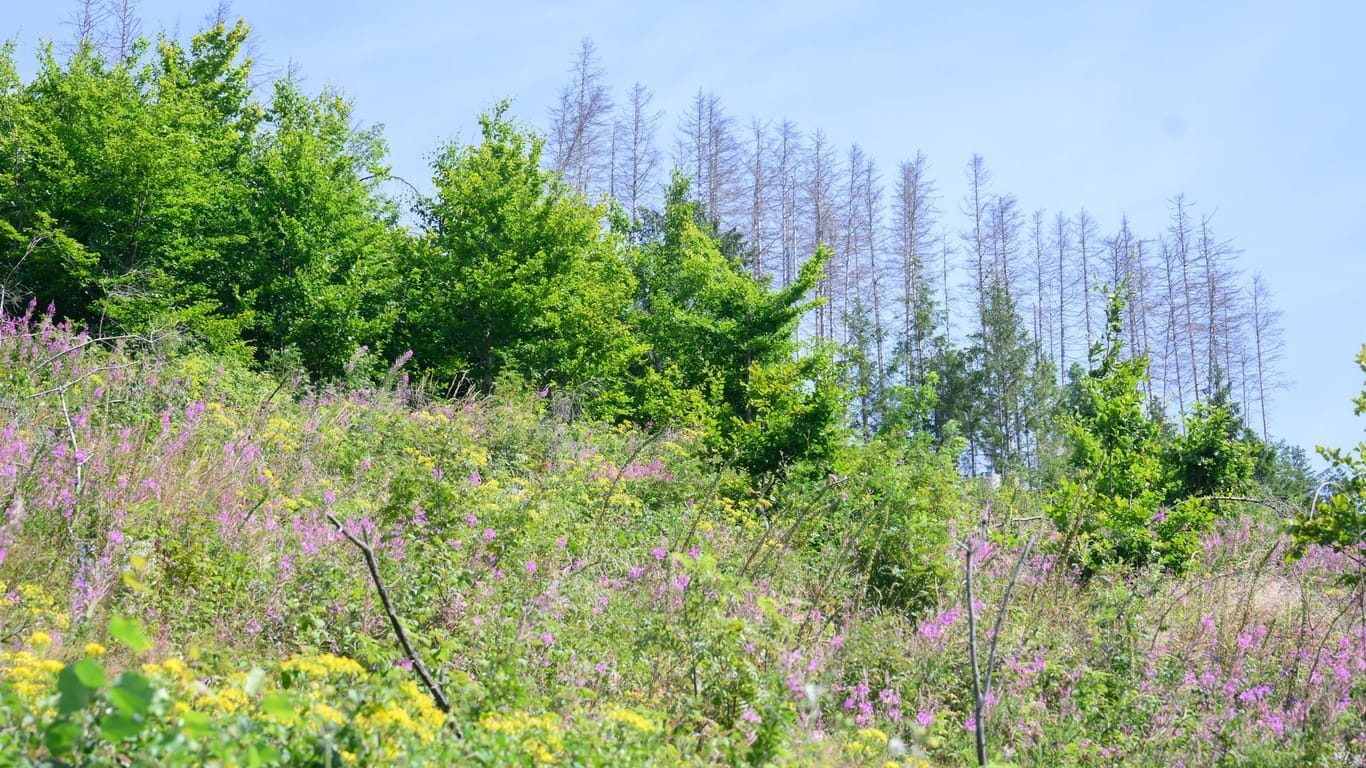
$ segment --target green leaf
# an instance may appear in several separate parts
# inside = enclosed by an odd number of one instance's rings
[[[109,635],[120,641],[136,652],[144,652],[151,648],[151,644],[144,635],[140,623],[133,619],[117,616],[110,620]]]
[[[213,730],[210,719],[207,715],[201,712],[191,710],[183,713],[181,719],[183,729],[188,736],[195,737],[207,736],[212,734]]]
[[[101,734],[110,741],[120,741],[133,738],[140,734],[146,725],[145,721],[125,714],[115,713],[103,717],[100,721]]]
[[[97,690],[107,685],[104,671],[99,663],[90,658],[85,658],[75,664],[72,668],[75,675],[88,689]]]
[[[123,673],[108,694],[111,703],[122,712],[127,715],[144,715],[149,711],[151,703],[155,695],[155,691],[146,678],[135,672],[128,671]]]
[[[74,748],[81,734],[80,727],[66,719],[62,719],[53,723],[46,731],[43,738],[44,744],[54,756],[68,753]]]
[[[273,691],[262,698],[260,705],[261,710],[274,717],[287,723],[293,722],[295,715],[295,707],[291,696],[283,691]]]
[[[57,683],[60,696],[58,707],[59,714],[67,714],[78,712],[88,705],[93,700],[93,691],[81,681],[72,665],[63,668],[59,674]]]

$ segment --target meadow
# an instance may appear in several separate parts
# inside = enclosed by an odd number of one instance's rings
[[[955,453],[929,441],[849,443],[824,477],[798,474],[763,485],[704,452],[697,433],[590,420],[579,415],[575,394],[500,382],[490,394],[438,399],[404,372],[404,357],[366,378],[359,352],[349,377],[328,385],[250,369],[165,336],[98,340],[35,310],[0,324],[0,499],[6,513],[0,532],[0,755],[12,765],[769,765],[951,766],[975,764],[972,629],[982,690],[985,746],[995,766],[1340,766],[1366,763],[1366,624],[1360,552],[1293,539],[1286,504],[1226,504],[1180,572],[1156,562],[1085,567],[1039,489],[961,478]]]

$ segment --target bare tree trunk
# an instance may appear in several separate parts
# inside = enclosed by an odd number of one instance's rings
[[[1278,324],[1281,312],[1270,307],[1271,293],[1260,274],[1254,274],[1251,287],[1252,329],[1254,341],[1256,384],[1263,439],[1269,439],[1267,411],[1268,405],[1268,390],[1275,387],[1275,365],[1281,356],[1283,347],[1282,332]]]
[[[934,184],[928,179],[925,156],[918,152],[915,160],[901,163],[895,191],[895,206],[893,236],[899,258],[902,281],[902,306],[901,351],[903,366],[903,384],[910,385],[922,381],[926,370],[926,341],[930,334],[933,318],[927,305],[931,289],[926,270],[927,255],[933,246],[931,230],[934,222]]]
[[[884,378],[886,370],[884,343],[885,331],[881,301],[881,293],[879,253],[879,222],[881,218],[881,203],[882,189],[874,161],[868,157],[863,168],[863,226],[866,236],[866,267],[868,271],[870,296],[872,305],[874,338],[877,368],[875,379],[875,390],[880,400],[885,384]]]
[[[1174,238],[1173,246],[1180,270],[1182,291],[1181,301],[1185,319],[1185,330],[1189,353],[1189,362],[1191,377],[1191,384],[1195,400],[1199,401],[1201,396],[1198,363],[1199,359],[1196,349],[1196,330],[1192,306],[1194,302],[1192,297],[1191,274],[1192,264],[1190,242],[1191,233],[1186,202],[1183,195],[1179,195],[1172,201],[1173,217],[1170,231]]]
[[[810,242],[809,252],[814,253],[821,245],[831,245],[835,232],[834,222],[836,218],[834,187],[835,169],[830,147],[823,133],[818,130],[813,136],[807,156],[807,170],[805,188],[809,216]],[[834,314],[830,305],[832,294],[831,266],[828,265],[817,286],[817,297],[825,301],[816,308],[817,339],[834,340]]]
[[[609,91],[604,82],[605,74],[599,63],[593,41],[585,37],[572,67],[570,78],[561,91],[558,104],[551,112],[552,163],[555,169],[561,172],[569,183],[581,192],[588,194],[600,184],[604,173],[610,173],[609,145],[612,139],[611,120],[613,105]]]
[[[1058,362],[1060,374],[1065,379],[1068,370],[1066,341],[1067,337],[1067,311],[1068,283],[1066,266],[1069,260],[1070,242],[1070,222],[1062,213],[1058,213],[1055,218],[1054,243],[1057,250],[1057,281],[1056,285],[1058,302]]]
[[[1035,287],[1035,300],[1033,304],[1033,325],[1035,345],[1035,364],[1040,365],[1053,348],[1053,330],[1046,317],[1045,303],[1048,292],[1045,264],[1047,252],[1045,221],[1045,212],[1041,209],[1034,211],[1032,219],[1032,236],[1034,245]]]
[[[1078,256],[1080,260],[1080,287],[1082,294],[1082,303],[1086,344],[1088,349],[1096,340],[1093,324],[1091,294],[1095,284],[1092,279],[1091,256],[1090,247],[1097,239],[1097,224],[1083,208],[1076,218],[1076,231],[1078,250]]]
[[[783,287],[790,286],[796,278],[798,245],[798,191],[797,172],[800,138],[792,122],[784,120],[778,128],[776,168],[779,200],[779,235],[782,265],[781,270]]]
[[[755,279],[762,279],[766,272],[770,239],[768,235],[770,175],[771,171],[767,164],[767,158],[770,153],[767,136],[767,126],[755,118],[751,124],[753,143],[748,152],[747,169],[749,173],[750,199],[748,241],[752,252],[751,273]]]
[[[112,17],[114,25],[110,43],[112,53],[116,61],[121,62],[127,60],[133,53],[134,45],[140,35],[141,23],[137,13],[136,0],[112,0],[108,6],[109,13]]]
[[[74,11],[68,16],[64,23],[72,28],[73,34],[71,42],[65,46],[68,52],[74,52],[88,45],[98,50],[104,50],[107,39],[102,27],[108,16],[108,9],[105,4],[96,0],[81,0]]]
[[[986,318],[983,309],[986,299],[989,207],[990,201],[989,189],[991,174],[986,168],[983,158],[977,154],[973,154],[965,172],[969,187],[963,205],[964,212],[972,218],[972,232],[964,234],[963,239],[969,244],[975,269],[976,283],[976,305],[980,318],[980,330],[985,338],[986,332]]]
[[[723,227],[729,224],[731,215],[745,208],[738,204],[737,192],[743,160],[740,147],[733,134],[733,120],[726,114],[715,94],[699,90],[689,111],[680,122],[676,161],[680,166],[694,169],[694,199],[705,207],[706,214]]]

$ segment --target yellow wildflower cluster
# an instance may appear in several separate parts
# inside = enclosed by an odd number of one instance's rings
[[[41,658],[27,651],[6,652],[0,651],[0,679],[6,683],[23,699],[32,702],[49,695],[52,690],[53,676],[63,668],[63,664],[59,661]]]
[[[162,662],[150,662],[142,665],[142,672],[150,677],[172,678],[183,683],[193,680],[193,675],[185,661],[177,657],[171,657]]]
[[[428,470],[435,468],[435,460],[430,456],[410,446],[404,446],[402,450],[411,457],[420,466]]]
[[[16,627],[31,626],[47,627],[57,631],[64,631],[71,625],[67,609],[40,586],[30,583],[22,583],[12,588],[0,579],[0,629],[11,631]]]
[[[627,725],[645,733],[655,733],[659,731],[659,727],[655,722],[636,711],[617,706],[612,706],[604,713],[606,718]]]
[[[366,674],[364,668],[357,662],[349,658],[326,653],[322,653],[315,656],[298,656],[292,657],[281,664],[281,670],[296,672],[307,677],[324,678],[347,676],[362,677]]]
[[[356,724],[363,729],[373,729],[377,731],[395,730],[415,734],[421,741],[429,743],[439,735],[446,721],[447,715],[436,708],[431,699],[412,681],[406,681],[400,685],[401,696],[371,707],[356,718]]]
[[[248,705],[249,700],[245,692],[239,688],[225,685],[222,689],[201,696],[195,700],[195,709],[205,712],[217,714],[233,714],[241,710]]]
[[[862,740],[878,746],[886,745],[888,739],[887,735],[881,730],[874,728],[865,728],[858,731],[858,737]]]
[[[215,401],[207,402],[205,407],[210,416],[212,423],[230,429],[236,428],[237,424],[231,416],[232,412],[224,408],[222,404]]]
[[[261,438],[264,443],[275,444],[278,449],[286,453],[290,453],[298,450],[300,446],[291,436],[296,429],[295,425],[287,420],[277,416],[271,416],[261,434]]]
[[[504,733],[517,738],[523,750],[532,760],[534,764],[553,764],[558,761],[564,749],[560,718],[551,712],[536,716],[518,710],[507,714],[487,713],[479,720],[480,727],[487,731]]]

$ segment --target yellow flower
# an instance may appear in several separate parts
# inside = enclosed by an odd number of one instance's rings
[[[870,742],[874,742],[880,745],[887,743],[888,739],[887,735],[883,732],[875,728],[864,728],[857,733],[860,738]]]
[[[89,656],[100,656],[106,654],[106,649],[104,646],[97,643],[88,643],[85,647],[85,653]]]
[[[620,707],[611,707],[605,714],[608,719],[625,724],[645,733],[653,733],[659,730],[658,726],[653,722],[637,712]]]
[[[32,646],[38,648],[49,646],[53,642],[51,637],[48,633],[41,631],[32,633],[27,640],[27,643]]]
[[[346,718],[340,711],[325,703],[320,703],[313,706],[311,710],[322,721],[336,725],[344,725]]]

